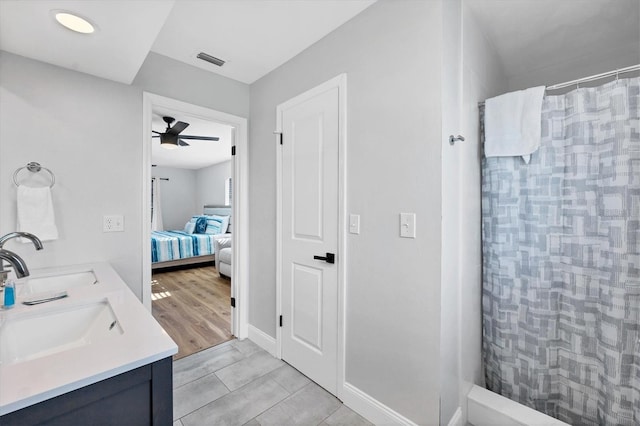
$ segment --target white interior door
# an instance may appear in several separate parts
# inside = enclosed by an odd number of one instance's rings
[[[338,287],[338,264],[340,257],[338,252],[339,176],[339,90],[337,86],[313,95],[302,95],[286,103],[281,112],[283,142],[282,149],[282,198],[281,307],[282,311],[281,350],[282,359],[286,361],[333,394],[337,393]]]

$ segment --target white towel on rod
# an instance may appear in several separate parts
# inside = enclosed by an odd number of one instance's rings
[[[541,139],[541,115],[542,103],[545,91],[545,86],[539,86],[524,90],[512,92],[485,100],[485,142],[484,149],[486,157],[513,156],[522,156],[527,164],[531,154],[539,148]]]
[[[55,240],[58,238],[58,230],[55,221],[55,217],[50,187],[28,187],[20,184],[17,189],[17,227],[18,231],[27,232],[34,234],[42,241]],[[20,238],[21,242],[30,242],[28,239]]]

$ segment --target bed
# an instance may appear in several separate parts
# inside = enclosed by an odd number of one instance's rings
[[[184,230],[152,231],[151,240],[152,269],[156,269],[177,266],[199,264],[213,262],[215,258],[215,240],[221,238],[228,238],[232,235],[225,229],[218,233],[189,233]],[[206,216],[211,217],[229,217],[228,231],[231,229],[231,208],[227,206],[218,206],[204,205],[203,215],[195,215],[190,221],[195,221],[195,218]]]

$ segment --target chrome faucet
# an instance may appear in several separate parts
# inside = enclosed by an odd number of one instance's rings
[[[22,278],[28,276],[29,272],[25,262],[22,258],[13,252],[3,248],[3,246],[8,240],[19,237],[27,238],[32,242],[37,250],[42,250],[43,246],[41,240],[36,236],[30,233],[24,232],[13,232],[0,237],[0,287],[4,287],[9,272],[4,269],[3,259],[9,262],[15,271],[17,278]]]
[[[5,243],[9,240],[14,238],[21,237],[31,240],[37,250],[42,250],[43,246],[41,241],[38,237],[33,234],[25,232],[13,232],[0,237],[0,249],[2,249]]]
[[[0,248],[0,264],[2,263],[2,259],[8,261],[12,266],[16,274],[16,278],[21,278],[25,277],[29,275],[29,271],[26,264],[22,258],[16,254],[8,250]],[[6,277],[8,272],[3,270],[4,271],[0,272],[2,279],[2,285],[6,281]]]

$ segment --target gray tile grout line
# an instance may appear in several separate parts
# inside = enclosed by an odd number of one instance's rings
[[[246,355],[236,348],[234,347],[242,356],[243,354],[243,358],[237,360],[229,364],[219,368],[213,371],[202,376],[200,376],[188,382],[186,382],[182,385],[173,389],[173,392],[174,391],[186,385],[205,377],[216,373],[221,370],[227,367],[234,365],[239,362],[247,359],[251,356],[255,355],[253,353],[249,356]],[[218,349],[218,346],[216,346],[215,349]],[[216,377],[220,378],[216,375]],[[222,380],[220,380],[223,384]],[[230,389],[228,390],[232,392]]]
[[[221,343],[220,345],[214,346],[212,352],[220,348],[221,345],[232,346],[244,357],[234,362],[188,382],[177,388],[174,388],[173,391],[195,381],[199,380],[212,374],[215,374],[217,378],[229,392],[213,400],[212,400],[177,419],[183,425],[182,419],[187,416],[209,404],[210,404],[226,396],[238,391],[278,369],[283,367],[284,365],[275,368],[256,378],[237,389],[232,391],[220,378],[216,373],[223,369],[254,356],[258,352],[247,355],[238,349],[233,342],[237,342],[237,339],[233,339],[229,341]],[[315,384],[312,380],[291,394],[284,386],[274,379],[270,379],[277,385],[283,389],[288,395],[264,410],[252,418],[247,421],[249,422],[279,404],[299,393],[307,387]],[[340,405],[328,415],[316,424],[319,425],[340,409],[343,404],[343,402],[333,395],[330,395],[339,401]],[[284,364],[289,365],[286,361],[283,361]]]
[[[281,384],[276,381],[272,379],[270,380],[272,380],[279,386],[283,388],[289,395],[261,412],[261,413],[257,414],[254,418],[249,420],[250,421],[257,418],[258,417],[264,413],[277,405],[278,405],[291,398],[295,395],[299,393],[308,386],[309,386],[315,382],[311,382],[304,385],[304,386],[292,393],[289,393],[287,389],[284,388]]]
[[[224,382],[219,376],[218,377],[215,371],[214,373],[213,373],[216,377],[223,385],[228,391],[228,393],[232,393],[233,392]]]
[[[288,396],[275,403],[271,406],[259,413],[251,419],[244,423],[247,423],[255,419],[267,411],[279,404],[290,398],[312,383],[308,383],[303,386],[299,389],[292,393],[287,390],[284,386],[276,380],[272,378],[271,380],[288,393]],[[268,374],[280,368],[285,367],[283,366],[278,367],[273,370],[266,374]],[[284,363],[288,366],[290,364]],[[257,377],[254,381],[258,379]],[[263,377],[265,376],[260,376]]]
[[[255,416],[251,419],[248,420],[245,424],[255,419],[267,411],[286,400],[299,391],[297,391],[293,393],[291,393],[286,389],[279,383],[273,379],[269,379],[286,391],[288,395],[282,399],[278,401]]]
[[[216,372],[231,365],[248,358],[245,354],[238,350],[238,352],[244,356],[244,357],[237,361],[206,374],[195,379],[185,383],[177,388],[173,388],[172,392],[198,380],[202,379],[209,376],[213,374],[228,391],[226,394],[222,395],[215,399],[210,401],[177,419],[184,426],[182,419],[187,416],[209,404],[235,391],[230,390],[226,384],[217,376]],[[223,342],[222,344],[215,346],[212,352],[218,349],[222,345],[229,342]],[[233,346],[237,350],[234,345],[230,345]],[[233,342],[234,340],[228,341]]]
[[[222,395],[215,399],[208,402],[202,406],[197,408],[190,412],[177,419],[181,421],[181,424],[183,418],[204,407],[226,396],[239,391],[245,387],[251,384],[257,380],[265,376],[275,370],[274,369],[256,378],[237,389],[232,392],[217,375],[216,376],[229,392],[226,394]],[[258,414],[254,418],[259,416],[264,412],[288,398],[293,395],[279,383],[273,379],[269,379],[272,381],[278,386],[282,388],[288,395],[284,398]],[[201,377],[205,377],[211,374],[215,374],[214,372]],[[253,418],[248,420],[251,421]],[[298,391],[294,392],[297,393]]]
[[[193,383],[194,382],[212,375],[216,374],[216,372],[214,371],[198,377],[195,379],[185,383],[183,385],[173,388],[173,392],[185,386]],[[221,383],[226,386],[222,380],[216,375],[216,376]],[[227,387],[230,393],[232,391]]]
[[[194,410],[184,415],[178,419],[182,424],[182,419],[207,405],[208,405],[245,387],[257,380],[263,376],[257,378],[234,391],[230,391],[230,392],[217,398]],[[278,383],[271,379],[277,385],[285,390],[289,394],[281,400],[280,400],[258,414],[253,418],[248,420],[248,422],[258,417],[258,416],[272,408],[291,396],[291,394]]]
[[[315,382],[311,381],[306,384],[299,389],[294,392],[289,394],[288,396],[277,402],[254,417],[246,422],[247,423],[255,419],[267,411],[276,406],[291,398],[295,395],[303,391],[306,387],[314,385],[319,386]],[[315,426],[319,425],[330,417],[334,414],[343,406],[344,406],[343,402],[333,395],[331,393],[331,396],[337,399],[340,403],[337,408],[315,425]],[[275,380],[271,379],[277,384],[284,389],[282,385]],[[321,387],[323,390],[325,389]]]
[[[338,411],[338,410],[344,406],[344,403],[338,399],[334,396],[340,403],[337,408],[333,411],[327,416],[318,423],[317,424],[316,426],[317,426],[324,422],[330,417]]]
[[[219,371],[223,369],[231,366],[234,365],[239,362],[247,359],[256,354],[253,354],[249,356],[235,362],[219,369],[214,371],[214,373],[219,380],[224,384],[223,380],[216,374]],[[247,385],[261,378],[274,371],[280,367],[277,367],[271,370],[270,370],[259,376],[237,389],[236,390],[238,390]],[[278,385],[282,387],[279,383],[274,380]],[[236,391],[232,391],[227,387],[230,391],[231,392]],[[225,386],[226,387],[226,383]]]

